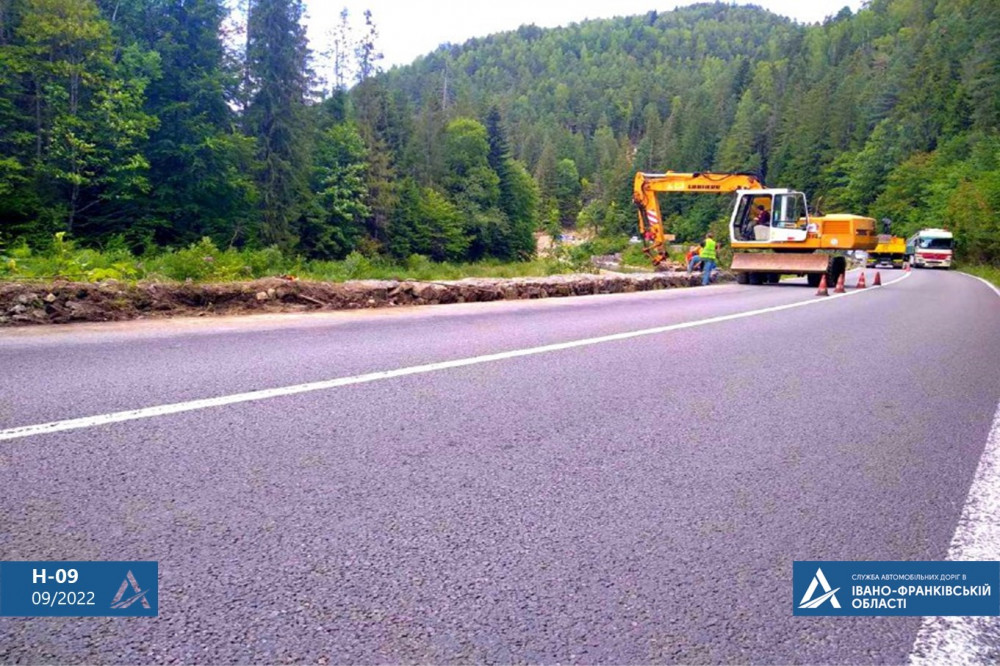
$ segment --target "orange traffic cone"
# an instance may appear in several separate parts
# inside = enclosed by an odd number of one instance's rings
[[[816,293],[817,296],[828,296],[829,294],[827,282],[827,278],[825,274],[823,274],[820,282],[818,290]]]
[[[856,288],[860,289],[862,288],[866,288],[865,275],[863,271],[860,275]]]
[[[882,284],[880,276],[880,272],[877,271],[872,286],[881,286]]]
[[[842,272],[839,276],[836,287],[835,288],[834,293],[845,293],[845,277]]]

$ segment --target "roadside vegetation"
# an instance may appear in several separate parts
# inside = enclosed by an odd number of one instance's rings
[[[342,260],[313,260],[287,254],[275,246],[262,249],[221,249],[207,237],[184,248],[137,255],[133,254],[122,240],[112,241],[102,249],[82,248],[59,232],[46,247],[34,248],[22,241],[11,247],[0,246],[0,281],[45,280],[98,281],[225,282],[249,280],[265,277],[286,276],[329,282],[365,279],[451,280],[472,277],[535,277],[593,270],[589,263],[590,250],[581,248],[557,248],[550,257],[518,262],[490,260],[467,263],[436,262],[423,255],[414,254],[402,260],[379,256],[367,257],[355,251]]]
[[[957,267],[963,271],[970,274],[975,275],[989,281],[1000,289],[1000,266],[980,264],[970,265],[961,264]]]
[[[557,261],[534,262],[534,234],[543,230],[553,237],[582,228],[620,249],[626,264],[645,266],[625,240],[637,231],[630,190],[635,171],[753,171],[767,183],[804,190],[816,209],[891,218],[897,236],[935,225],[952,230],[960,260],[996,266],[1000,256],[1000,3],[963,0],[874,0],[855,13],[846,8],[818,24],[800,24],[757,8],[714,3],[546,29],[531,26],[444,46],[406,66],[383,71],[375,19],[369,11],[360,30],[344,15],[331,53],[307,41],[303,0],[155,2],[151,0],[15,0],[0,3],[0,230],[7,242],[16,265],[4,275],[82,274],[208,280],[279,271],[342,277],[394,274],[401,266],[424,276],[476,275],[563,270],[588,248],[563,250]],[[660,201],[663,219],[680,244],[698,243],[729,207],[728,197],[669,196]],[[58,231],[94,254],[48,248]],[[198,249],[207,236],[216,250]]]

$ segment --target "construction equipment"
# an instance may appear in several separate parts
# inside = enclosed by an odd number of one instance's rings
[[[736,198],[729,225],[731,246],[735,252],[731,266],[738,282],[755,284],[776,283],[782,274],[805,275],[811,287],[817,288],[824,273],[829,284],[835,284],[846,271],[846,259],[842,253],[853,250],[873,251],[878,241],[874,219],[851,214],[809,216],[805,193],[787,189],[768,188],[752,173],[681,173],[669,171],[663,173],[636,173],[632,196],[639,212],[639,226],[646,252],[656,266],[667,258],[665,243],[673,238],[664,231],[657,198],[658,193],[736,193]]]
[[[905,238],[882,234],[878,236],[878,245],[868,255],[866,259],[866,267],[873,268],[883,266],[887,266],[893,268],[902,268],[906,255],[906,242]]]
[[[669,171],[665,173],[637,173],[634,180],[633,200],[638,209],[640,236],[643,240],[645,253],[649,256],[655,267],[667,259],[666,242],[674,240],[674,236],[665,233],[656,196],[659,193],[699,193],[722,194],[729,193],[739,190],[754,190],[765,188],[753,173],[680,173]]]
[[[921,230],[906,240],[905,245],[905,257],[909,265],[917,267],[935,267],[950,268],[953,260],[953,233],[943,229],[931,228]]]

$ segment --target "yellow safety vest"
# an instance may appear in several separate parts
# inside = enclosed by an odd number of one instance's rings
[[[716,246],[716,241],[713,239],[705,239],[704,246],[700,254],[702,260],[709,260],[716,261],[716,254],[715,250]]]

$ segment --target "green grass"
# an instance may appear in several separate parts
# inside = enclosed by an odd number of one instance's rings
[[[370,258],[354,252],[342,261],[318,261],[289,256],[274,247],[255,250],[220,249],[208,238],[184,248],[137,257],[123,247],[107,247],[103,250],[80,248],[58,233],[48,248],[34,249],[23,243],[9,247],[0,246],[0,280],[11,281],[46,280],[100,281],[111,279],[122,281],[205,282],[243,281],[272,276],[293,275],[301,279],[337,282],[362,279],[407,280],[451,280],[472,277],[536,277],[594,270],[588,266],[589,257],[571,256],[565,252],[556,257],[518,262],[439,263],[415,254],[402,262],[380,257]]]
[[[959,269],[965,272],[985,279],[1000,288],[1000,267],[989,265],[972,265],[960,264]]]

